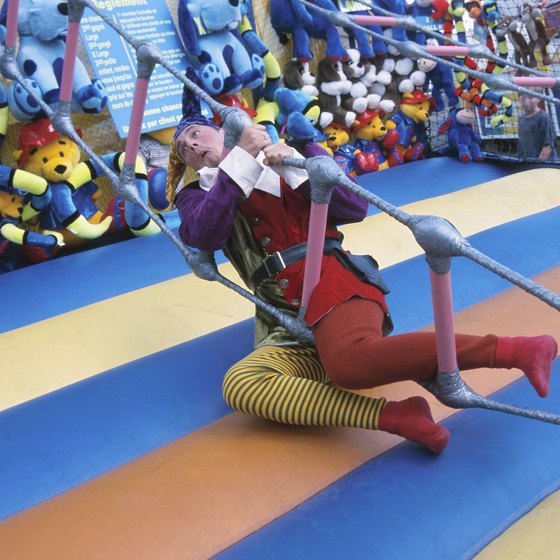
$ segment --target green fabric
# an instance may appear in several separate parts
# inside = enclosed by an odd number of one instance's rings
[[[293,316],[297,316],[297,311],[288,304],[280,288],[274,279],[269,279],[262,282],[255,292],[251,280],[251,276],[258,267],[262,265],[263,261],[268,255],[264,249],[255,238],[249,224],[242,214],[238,213],[230,236],[224,252],[242,279],[249,288],[254,291],[256,296],[284,312]],[[278,345],[297,344],[292,335],[271,316],[265,311],[257,307],[255,317],[255,348],[264,345]]]

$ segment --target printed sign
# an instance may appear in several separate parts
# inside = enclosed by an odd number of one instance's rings
[[[347,13],[358,12],[367,10],[367,6],[355,0],[338,0],[337,3],[340,11]]]
[[[130,114],[133,100],[136,77],[136,53],[124,38],[94,12],[86,8],[81,21],[81,37],[96,77],[102,80],[108,91],[108,107],[119,136],[125,139],[128,135]],[[165,0],[94,0],[97,7],[105,11],[111,19],[133,37],[152,43],[159,48],[166,60],[178,70],[183,73],[187,64],[187,59],[167,6]],[[151,76],[142,129],[142,133],[174,126],[180,121],[183,84],[157,63]]]

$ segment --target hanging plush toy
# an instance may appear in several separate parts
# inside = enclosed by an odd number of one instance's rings
[[[19,4],[18,26],[19,42],[17,61],[20,71],[35,94],[54,110],[59,100],[60,84],[65,48],[65,40],[68,24],[68,3],[57,0],[21,0]],[[72,110],[88,113],[100,113],[107,103],[107,94],[103,83],[97,79],[90,79],[84,66],[80,60],[76,58],[73,82]],[[42,111],[36,102],[21,85],[13,82],[8,91],[8,101],[11,113],[18,120],[25,121],[41,116]],[[0,19],[6,19],[8,0],[3,3]]]
[[[264,76],[264,64],[262,58],[256,54],[250,54],[240,39],[233,32],[241,24],[243,17],[239,3],[226,0],[179,0],[178,11],[179,32],[185,48],[195,66],[204,88],[211,96],[238,91],[244,87],[251,89],[261,86]]]
[[[317,97],[319,92],[316,86],[316,78],[309,68],[309,63],[300,61],[296,59],[289,60],[284,66],[282,78],[283,86],[289,89],[303,91],[309,95]]]
[[[136,237],[148,236],[160,232],[160,228],[139,205],[114,197],[110,202],[106,211],[101,217],[102,221],[111,218],[109,232],[113,234],[129,231]],[[94,180],[105,175],[105,171],[97,161],[92,160],[79,163],[64,185],[74,192],[82,190],[84,185],[95,185]],[[144,202],[149,203],[149,188],[145,165],[141,158],[137,157],[135,164],[135,185],[139,196]],[[121,173],[124,161],[124,152],[101,155],[101,159],[107,168],[116,173]]]
[[[282,44],[288,43],[287,33],[292,36],[293,50],[293,57],[303,62],[310,61],[313,57],[309,45],[309,37],[325,40],[326,44],[326,56],[333,60],[347,60],[347,54],[342,44],[338,30],[324,15],[314,10],[309,10],[297,0],[270,0],[270,20],[273,27],[276,31]],[[326,10],[337,11],[330,0],[314,0],[314,4]]]
[[[385,42],[378,37],[372,36],[362,30],[352,27],[344,29],[348,35],[350,46],[353,48],[357,48],[360,53],[361,58],[365,61],[377,56],[384,56],[387,52],[387,46]],[[372,15],[371,11],[365,9],[365,6],[354,0],[333,0],[336,7],[343,13],[350,13],[354,16],[359,15]],[[379,25],[367,25],[366,28],[381,36],[383,32]]]
[[[262,87],[253,89],[253,102],[256,112],[253,118],[255,123],[264,125],[272,142],[278,141],[278,134],[274,124],[277,112],[274,100],[274,94],[280,85],[281,71],[278,61],[267,46],[255,31],[256,27],[251,0],[241,0],[240,4],[242,16],[242,20],[238,28],[241,39],[249,54],[258,56],[263,60],[264,68],[264,81]]]
[[[373,108],[379,101],[379,96],[370,93],[367,84],[371,84],[376,79],[374,67],[363,62],[357,49],[348,49],[349,59],[342,64],[342,69],[345,76],[352,84],[349,93],[342,96],[343,105],[347,109],[360,114],[368,108]],[[368,71],[368,76],[365,75]]]
[[[548,53],[547,46],[551,39],[547,36],[546,29],[544,24],[541,10],[539,9],[530,2],[525,2],[518,7],[521,20],[524,25],[529,38],[529,47],[532,52],[539,48],[543,65],[549,66],[552,62]]]
[[[475,115],[473,111],[469,109],[460,109],[456,108],[451,110],[448,117],[438,130],[438,134],[442,134],[447,133],[448,141],[448,148],[442,150],[442,155],[450,152],[456,153],[460,161],[467,163],[473,161],[480,162],[485,159],[481,151],[482,140],[479,134],[473,127],[475,120]]]
[[[444,110],[445,106],[442,93],[446,95],[447,101],[449,107],[454,107],[459,102],[456,94],[453,73],[450,67],[430,59],[426,59],[420,58],[417,62],[419,70],[426,74],[426,81],[423,87],[425,92],[430,91],[432,97],[434,101],[434,110],[437,112]]]
[[[515,62],[526,67],[533,68],[537,66],[537,62],[533,51],[529,46],[525,37],[521,31],[522,25],[520,19],[514,19],[510,16],[506,16],[498,22],[495,33],[500,36],[507,37],[514,48],[514,54]],[[517,76],[527,75],[527,73],[517,68],[516,73]]]
[[[24,225],[25,216],[29,211],[34,212],[36,208],[43,208],[50,202],[51,194],[47,182],[43,179],[25,171],[0,165],[0,257],[9,249],[10,244],[31,248],[46,255],[54,255],[62,245],[64,245],[62,236],[59,232],[45,230],[40,232],[34,231]]]

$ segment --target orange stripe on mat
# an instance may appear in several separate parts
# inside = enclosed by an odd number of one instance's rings
[[[400,439],[383,433],[339,428],[309,428],[278,425],[235,413],[209,426],[99,478],[7,520],[0,524],[0,545],[2,557],[23,560],[67,560],[79,558],[98,560],[206,559],[288,511],[353,469],[397,444]],[[457,314],[457,331],[476,333],[496,332],[504,335],[550,333],[560,339],[558,313],[516,288]],[[483,394],[491,393],[518,378],[520,374],[503,371],[477,370],[464,376],[474,389]],[[416,383],[401,383],[369,392],[399,399],[421,391]],[[560,271],[559,267],[538,277],[539,284],[560,292]],[[435,415],[439,421],[455,412],[432,400]]]

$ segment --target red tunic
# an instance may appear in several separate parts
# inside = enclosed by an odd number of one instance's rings
[[[282,179],[281,186],[281,196],[277,197],[259,190],[253,190],[247,200],[240,205],[240,210],[249,223],[256,238],[269,255],[307,240],[309,226],[310,202],[301,194],[287,186]],[[382,292],[374,286],[360,281],[338,261],[334,255],[324,255],[322,261],[321,275],[319,283],[313,292],[305,316],[306,323],[312,325],[337,305],[354,296],[378,302],[387,314],[387,306]],[[298,309],[301,301],[305,266],[305,260],[301,260],[289,266],[275,277],[288,303]],[[334,224],[327,223],[326,237],[336,239],[340,236]]]

